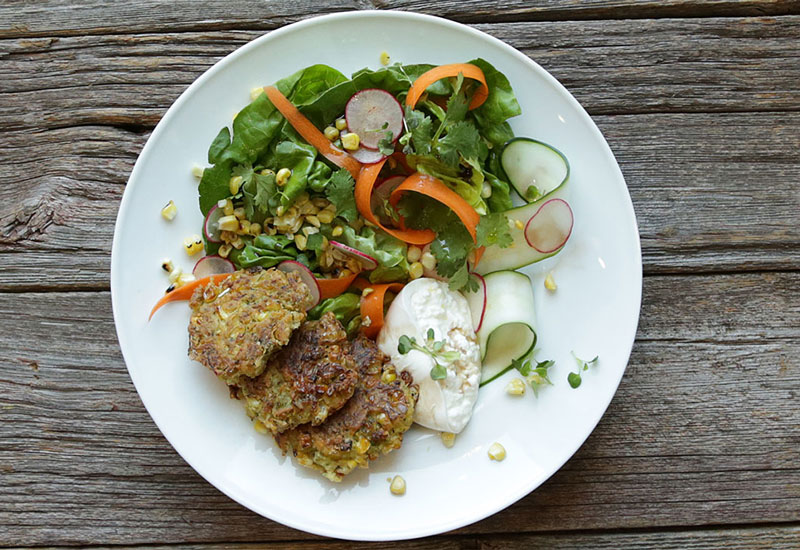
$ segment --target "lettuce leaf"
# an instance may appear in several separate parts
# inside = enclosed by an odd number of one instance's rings
[[[382,282],[391,282],[408,278],[407,244],[381,230],[365,227],[358,233],[351,226],[344,226],[344,233],[336,239],[374,258],[378,261],[379,267],[370,273],[370,281],[375,283]]]

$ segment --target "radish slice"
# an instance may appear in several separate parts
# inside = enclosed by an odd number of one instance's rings
[[[361,163],[364,164],[374,164],[382,160],[387,157],[379,151],[370,149],[363,147],[361,147],[355,151],[351,152],[351,156]]]
[[[195,277],[199,279],[212,275],[232,273],[236,270],[235,265],[229,260],[217,255],[210,255],[199,259],[195,265],[192,272]]]
[[[487,298],[487,290],[485,280],[483,276],[473,273],[473,274],[479,281],[480,288],[476,291],[464,293],[470,308],[473,323],[473,327],[476,333],[481,329],[486,310]]]
[[[566,201],[557,198],[546,201],[529,220],[525,228],[525,237],[528,244],[533,248],[542,253],[551,253],[563,247],[571,233],[574,220],[572,210]]]
[[[370,201],[370,205],[372,212],[378,216],[380,222],[385,225],[392,225],[394,222],[387,214],[384,207],[392,191],[397,187],[405,180],[405,176],[395,176],[387,179],[380,183],[373,191]]]
[[[356,249],[336,241],[330,241],[330,245],[332,246],[340,252],[352,258],[357,260],[364,269],[366,271],[372,270],[378,267],[378,262],[372,257]]]
[[[365,89],[354,94],[348,102],[345,108],[345,116],[349,131],[358,134],[362,147],[369,149],[377,149],[379,142],[387,136],[387,132],[391,132],[391,143],[396,142],[403,130],[403,108],[391,93],[380,89]]]
[[[203,229],[206,240],[212,243],[220,243],[222,242],[218,225],[219,219],[224,216],[224,210],[217,205],[214,205],[206,216]]]
[[[312,304],[307,308],[310,309],[320,303],[321,292],[316,279],[311,271],[304,265],[299,262],[292,260],[286,260],[277,265],[277,269],[286,273],[296,272],[300,275],[301,281],[307,285],[311,293],[312,299]]]

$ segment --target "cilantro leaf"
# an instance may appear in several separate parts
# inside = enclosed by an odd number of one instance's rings
[[[265,174],[253,174],[256,190],[253,201],[253,205],[265,215],[275,208],[277,204],[276,196],[278,192],[275,180],[275,175],[272,171]],[[253,219],[250,215],[248,211],[248,218]]]
[[[232,176],[241,176],[243,180],[241,185],[248,183],[253,178],[254,172],[251,164],[241,164],[235,166],[232,171]]]
[[[476,230],[477,242],[478,246],[489,246],[496,245],[502,248],[508,248],[513,242],[509,227],[509,220],[502,212],[486,215],[481,217]]]
[[[450,166],[454,167],[458,165],[459,161],[459,154],[465,158],[477,158],[480,152],[480,146],[482,142],[480,135],[476,127],[471,122],[463,121],[454,124],[449,128],[446,135],[437,142],[436,147],[436,151],[441,160]]]
[[[387,131],[382,139],[378,143],[378,151],[387,156],[393,154],[395,149],[394,142],[392,141],[393,135],[392,131]]]
[[[413,146],[416,153],[422,155],[430,154],[431,150],[432,130],[432,121],[429,117],[424,116],[417,126],[411,130],[411,137]]]
[[[444,124],[448,126],[455,123],[460,122],[464,120],[468,111],[469,103],[469,99],[463,86],[464,79],[463,74],[459,73],[457,79],[455,90],[447,102],[446,118]]]
[[[354,194],[354,189],[355,183],[352,177],[348,171],[343,168],[333,173],[330,181],[325,189],[327,199],[335,205],[337,215],[349,222],[355,221],[358,216]]]

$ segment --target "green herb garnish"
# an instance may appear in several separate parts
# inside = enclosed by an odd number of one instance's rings
[[[521,375],[525,376],[533,391],[535,396],[538,396],[538,389],[544,385],[553,385],[547,374],[548,369],[554,365],[556,361],[548,360],[537,362],[534,367],[529,360],[523,358],[512,360],[512,366],[519,371]]]
[[[447,372],[447,368],[438,361],[441,360],[447,363],[455,361],[461,356],[458,351],[444,351],[445,341],[436,341],[433,328],[429,328],[426,334],[426,339],[423,345],[417,343],[415,337],[410,337],[406,335],[402,335],[399,339],[398,344],[398,351],[402,356],[408,353],[412,350],[417,350],[431,357],[434,363],[434,365],[429,374],[433,380],[441,380],[446,378]]]
[[[581,359],[575,355],[573,350],[572,354],[578,365],[578,371],[569,373],[568,378],[568,382],[573,389],[578,388],[582,382],[582,378],[581,373],[589,369],[589,367],[596,364],[599,360],[599,356],[595,356],[592,360],[586,361]]]

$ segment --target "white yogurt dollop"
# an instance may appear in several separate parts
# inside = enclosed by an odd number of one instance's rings
[[[384,325],[377,339],[378,347],[391,358],[398,371],[409,371],[419,388],[419,399],[415,410],[414,421],[428,428],[455,433],[461,432],[470,419],[478,394],[481,372],[480,349],[474,330],[469,307],[465,298],[458,292],[449,290],[447,283],[428,278],[421,278],[408,283],[394,300],[387,313]],[[430,328],[434,330],[434,340],[444,342],[443,351],[458,351],[459,358],[451,362],[439,360],[440,364],[446,367],[447,377],[441,380],[432,380],[430,373],[435,364],[428,354],[414,349],[402,356],[397,350],[400,336],[406,335],[415,338],[417,343],[424,345]]]

